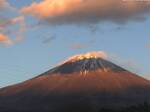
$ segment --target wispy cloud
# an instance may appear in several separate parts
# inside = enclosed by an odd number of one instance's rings
[[[88,24],[93,24],[98,23],[104,21],[109,21],[117,23],[124,23],[129,21],[130,20],[144,20],[145,18],[145,14],[150,12],[150,1],[124,0],[43,0],[40,2],[33,2],[30,6],[26,6],[21,9],[21,12],[25,14],[30,14],[36,17],[40,20],[43,20],[48,22],[51,24],[56,24],[54,25],[61,24]]]
[[[6,36],[8,40],[11,40],[11,43],[16,43],[22,40],[23,36],[22,36],[26,29],[25,24],[25,20],[23,15],[20,15],[16,8],[12,7],[6,0],[1,0],[0,3],[0,13],[3,15],[0,15],[0,30],[1,38],[3,34],[3,38],[5,34],[6,35],[8,36]],[[19,16],[13,17],[9,17],[5,16],[5,12],[6,13],[6,12],[4,11],[11,12],[9,13],[14,12]],[[11,39],[9,38],[13,36],[9,36],[11,35],[15,35],[15,39]],[[15,27],[13,26],[19,26],[15,28],[11,28],[13,27]]]
[[[5,0],[0,0],[0,9],[3,10],[7,7],[10,7],[9,3]]]
[[[70,49],[81,49],[88,48],[88,45],[79,43],[74,43],[70,45]]]
[[[45,44],[49,44],[50,43],[57,38],[56,35],[53,35],[49,34],[48,37],[44,38],[43,42],[41,43]],[[47,36],[47,35],[46,34],[46,36]]]
[[[13,43],[16,43],[21,41],[23,37],[22,35],[24,31],[25,32],[26,29],[25,24],[24,17],[22,16],[18,16],[13,18],[9,18],[1,17],[0,20],[0,32],[2,33],[6,33],[7,35],[11,35],[12,34],[16,36]],[[14,32],[14,28],[13,30],[8,29],[10,28],[8,27],[12,27],[16,25],[20,25],[19,26]]]
[[[26,30],[26,27],[25,20],[24,16],[19,16],[12,19],[12,21],[13,24],[19,24],[19,27],[17,31],[16,32],[16,39],[15,37],[14,43],[17,43],[23,40],[23,34]]]
[[[7,45],[11,45],[12,43],[12,41],[5,35],[0,33],[0,43],[2,43]]]

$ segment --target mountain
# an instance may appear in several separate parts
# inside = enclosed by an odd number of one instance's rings
[[[18,84],[10,86],[0,89],[0,111],[5,112],[98,112],[102,108],[111,108],[115,109],[127,107],[129,106],[142,104],[145,102],[150,102],[150,81],[147,80],[133,73],[132,73],[125,69],[111,62],[106,60],[104,56],[102,56],[97,53],[88,53],[74,56],[50,70],[34,78]]]

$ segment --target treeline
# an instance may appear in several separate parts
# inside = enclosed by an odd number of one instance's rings
[[[89,107],[84,107],[83,109],[83,106],[76,108],[70,107],[70,106],[67,108],[59,110],[59,109],[55,111],[53,111],[47,110],[47,111],[40,109],[42,110],[37,110],[31,111],[33,110],[29,111],[30,110],[26,111],[22,110],[23,111],[14,110],[10,110],[4,111],[0,110],[0,112],[150,112],[150,104],[146,102],[144,104],[133,106],[128,107],[124,108],[121,108],[117,110],[113,109],[103,108],[98,111],[94,109]]]
[[[115,110],[103,108],[98,112],[150,112],[150,103],[149,105],[146,101],[144,104],[133,106],[128,107],[119,109],[120,110]]]

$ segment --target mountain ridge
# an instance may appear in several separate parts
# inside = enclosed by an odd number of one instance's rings
[[[89,112],[99,112],[99,110],[104,107],[117,108],[141,104],[143,104],[145,101],[150,102],[150,81],[147,80],[135,74],[130,72],[115,64],[106,60],[101,57],[93,56],[88,55],[88,57],[83,58],[79,58],[76,60],[67,61],[44,73],[24,82],[14,85],[6,87],[0,90],[0,110],[8,112],[16,111],[23,112],[21,111],[30,112],[61,112],[59,111],[65,112],[69,109],[72,109],[68,111],[75,112],[81,112],[85,109],[89,108],[93,110]]]

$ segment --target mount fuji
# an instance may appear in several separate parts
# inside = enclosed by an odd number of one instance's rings
[[[122,108],[134,105],[144,104],[142,103],[146,102],[150,102],[150,81],[147,80],[107,60],[104,56],[99,54],[95,52],[94,53],[90,53],[82,54],[71,57],[67,60],[46,72],[36,77],[18,84],[10,86],[0,89],[0,111],[3,112],[98,112],[102,108]]]

